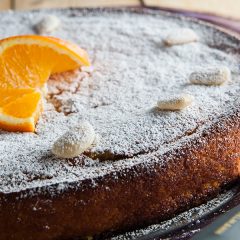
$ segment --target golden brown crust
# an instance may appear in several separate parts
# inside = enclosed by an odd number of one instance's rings
[[[89,187],[87,181],[81,189],[70,189],[62,194],[57,195],[53,197],[40,192],[38,196],[18,199],[19,193],[13,193],[0,196],[1,202],[1,224],[0,239],[16,239],[21,240],[36,239],[66,239],[77,236],[90,236],[108,232],[121,231],[157,222],[168,218],[181,211],[197,205],[207,200],[218,193],[226,184],[233,182],[239,178],[240,127],[239,114],[235,113],[231,116],[223,117],[220,121],[204,132],[199,139],[192,140],[192,148],[184,144],[178,149],[174,150],[161,157],[171,158],[170,163],[164,167],[155,164],[153,168],[147,168],[140,165],[124,173],[118,173],[118,179],[107,176],[98,179],[98,188]]]

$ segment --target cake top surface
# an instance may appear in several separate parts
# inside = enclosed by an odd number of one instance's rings
[[[164,153],[172,149],[188,138],[195,137],[209,124],[220,115],[235,108],[235,100],[240,89],[239,58],[240,53],[236,51],[240,46],[237,40],[215,29],[184,18],[176,17],[158,12],[157,14],[150,12],[142,14],[126,11],[84,11],[76,9],[67,9],[63,10],[48,10],[24,12],[9,12],[1,13],[0,32],[1,38],[19,34],[34,34],[33,25],[46,14],[56,15],[61,21],[61,27],[51,35],[73,41],[88,51],[95,69],[90,75],[79,70],[59,75],[53,75],[49,81],[49,96],[45,104],[45,110],[37,125],[36,133],[18,133],[0,132],[0,192],[7,193],[57,184],[59,189],[71,182],[90,179],[94,186],[97,177],[121,170],[130,168],[137,164],[150,164],[154,162],[165,165],[167,160],[162,160],[160,156]],[[59,159],[52,155],[51,148],[55,140],[71,127],[78,124],[81,119],[86,119],[92,124],[99,137],[97,144],[86,154],[73,159]],[[225,65],[231,70],[233,80],[229,83],[221,86],[204,86],[189,84],[189,75],[197,69]],[[156,107],[157,99],[171,96],[182,92],[193,95],[195,100],[193,105],[181,111],[159,111]],[[193,29],[199,37],[199,42],[167,47],[163,43],[164,38],[170,33],[183,27]],[[94,156],[95,160],[88,156]]]

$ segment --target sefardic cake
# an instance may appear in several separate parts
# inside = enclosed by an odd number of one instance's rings
[[[45,111],[38,122],[35,133],[20,133],[0,132],[0,240],[50,240],[54,239],[63,240],[91,237],[107,236],[166,220],[178,213],[209,200],[228,185],[233,183],[239,178],[240,168],[240,103],[239,99],[240,83],[239,61],[240,57],[240,41],[233,37],[209,25],[185,18],[156,11],[136,10],[90,10],[66,9],[0,13],[0,38],[21,34],[33,34],[37,23],[47,15],[54,15],[59,25],[50,32],[40,32],[73,41],[88,51],[93,67],[51,76],[48,82],[48,93],[45,103]],[[78,125],[83,121],[87,121],[93,128],[96,136],[93,145],[77,157],[69,158],[62,158],[53,154],[52,148],[57,139],[70,129]],[[224,81],[214,81],[213,73],[220,74]],[[206,82],[210,70],[210,84],[201,84],[202,79]]]

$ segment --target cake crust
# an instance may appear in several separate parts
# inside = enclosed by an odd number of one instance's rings
[[[18,191],[15,186],[7,190],[4,186],[0,192],[0,239],[16,239],[20,240],[37,239],[67,239],[77,237],[96,236],[129,230],[167,219],[184,210],[202,203],[214,196],[227,185],[235,182],[239,177],[240,169],[239,148],[240,136],[240,121],[239,104],[236,99],[232,106],[216,118],[199,124],[183,134],[185,138],[178,138],[168,142],[170,146],[167,151],[162,152],[155,149],[129,154],[118,152],[99,151],[95,150],[85,154],[89,157],[98,158],[103,161],[107,160],[122,161],[126,159],[137,158],[142,159],[137,164],[123,165],[123,167],[114,169],[114,162],[112,171],[106,170],[92,178],[89,176],[79,180],[73,179],[40,184],[33,187],[19,187]],[[161,12],[141,10],[123,10],[125,11],[151,15],[166,14]],[[231,36],[216,30],[221,36],[239,45],[239,40]],[[96,12],[100,10],[72,10],[72,14]],[[228,46],[221,45],[223,50],[232,53],[233,49]],[[48,176],[44,175],[41,180],[46,180]],[[234,49],[238,55],[240,49]],[[104,164],[100,168],[107,168]],[[79,164],[73,161],[72,165]],[[49,155],[44,158],[48,159]]]
[[[68,239],[80,236],[96,236],[130,230],[168,219],[180,212],[201,204],[214,197],[227,185],[232,184],[239,179],[240,165],[239,157],[240,125],[240,113],[237,111],[228,116],[222,116],[220,123],[214,123],[210,128],[203,132],[201,138],[191,141],[191,147],[186,143],[160,157],[170,158],[170,162],[165,166],[160,166],[156,163],[147,167],[140,164],[126,171],[118,172],[114,176],[110,174],[97,179],[98,188],[90,187],[91,181],[85,180],[79,189],[78,182],[72,183],[61,193],[54,195],[36,189],[37,194],[29,197],[29,190],[22,191],[19,198],[19,193],[1,194],[1,217],[2,221],[0,225],[2,230],[0,234],[1,239]]]

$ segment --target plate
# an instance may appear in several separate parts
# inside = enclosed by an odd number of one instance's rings
[[[213,221],[219,216],[240,203],[240,185],[238,184],[230,189],[220,194],[215,198],[208,202],[197,207],[191,209],[182,213],[171,219],[160,223],[149,226],[145,228],[119,235],[111,238],[113,240],[150,240],[157,239],[180,240],[185,240],[189,239],[196,233],[200,231],[203,227],[207,225]]]

